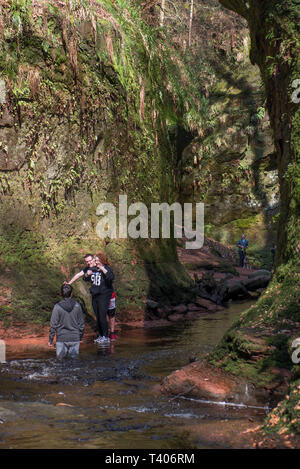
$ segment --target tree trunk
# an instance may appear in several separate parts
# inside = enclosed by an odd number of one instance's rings
[[[164,25],[165,8],[165,4],[166,0],[161,0],[161,4],[160,19],[160,27],[163,27]]]

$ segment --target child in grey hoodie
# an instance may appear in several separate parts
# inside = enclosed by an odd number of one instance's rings
[[[82,309],[79,303],[75,301],[71,298],[72,292],[72,287],[68,283],[61,286],[61,294],[63,298],[60,302],[56,303],[53,309],[50,321],[49,341],[47,345],[52,346],[55,334],[56,334],[56,356],[60,359],[68,354],[73,358],[79,355],[79,346],[83,336],[84,330],[84,322]]]

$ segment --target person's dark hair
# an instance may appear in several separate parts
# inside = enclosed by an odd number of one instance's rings
[[[61,294],[63,298],[69,298],[71,295],[73,290],[72,286],[68,284],[64,284],[63,286],[62,284],[61,290]]]
[[[85,260],[87,257],[93,257],[93,254],[86,254],[84,257]]]

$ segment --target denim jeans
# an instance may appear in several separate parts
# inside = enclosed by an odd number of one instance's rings
[[[79,354],[79,350],[80,342],[56,342],[56,354],[57,358],[61,359],[65,357],[67,354],[72,358],[76,358]]]

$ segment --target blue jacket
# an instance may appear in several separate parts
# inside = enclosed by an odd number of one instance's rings
[[[248,241],[245,239],[240,239],[237,244],[237,245],[240,251],[241,250],[246,250],[248,246]]]

